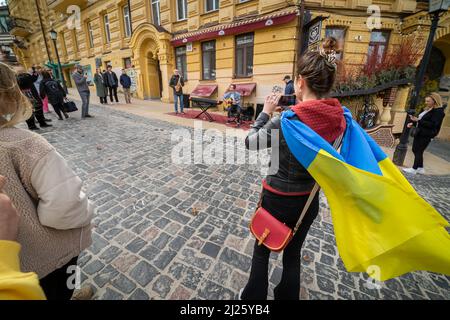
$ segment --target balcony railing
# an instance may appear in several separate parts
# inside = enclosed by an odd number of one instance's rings
[[[14,39],[12,35],[8,33],[3,33],[1,34],[0,35],[0,46],[7,46],[11,45],[14,41]]]

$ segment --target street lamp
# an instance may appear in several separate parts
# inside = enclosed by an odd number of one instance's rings
[[[56,42],[57,38],[57,33],[53,28],[50,32],[50,37],[54,44],[54,46],[57,58],[58,64],[58,70],[60,78],[62,82],[62,85],[66,93],[67,93],[67,89],[64,77],[62,73],[62,69],[60,59],[58,50]]]
[[[396,147],[393,157],[393,162],[397,165],[402,166],[406,156],[409,139],[410,128],[406,127],[409,121],[409,115],[415,114],[415,110],[418,103],[420,92],[423,86],[423,82],[426,70],[430,60],[433,43],[441,13],[448,11],[450,4],[450,0],[429,0],[429,13],[432,14],[432,21],[429,35],[423,57],[416,75],[415,83],[415,87],[410,100],[410,104],[409,108],[400,139],[400,143]]]

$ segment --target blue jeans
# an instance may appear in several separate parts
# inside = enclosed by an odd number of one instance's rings
[[[79,92],[82,102],[82,106],[81,115],[82,118],[86,118],[84,117],[89,114],[89,104],[90,92],[88,91],[81,91],[83,92]]]
[[[180,101],[180,109],[182,113],[183,111],[183,95],[178,95],[174,94],[174,100],[175,112],[178,112],[178,98]]]

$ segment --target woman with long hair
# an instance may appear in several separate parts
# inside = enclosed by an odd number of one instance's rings
[[[246,139],[247,149],[256,150],[267,147],[278,148],[278,152],[272,152],[272,158],[278,155],[278,171],[267,176],[263,181],[263,190],[261,196],[260,205],[274,217],[288,226],[294,228],[316,182],[305,168],[299,163],[291,152],[283,135],[280,116],[271,116],[277,108],[279,96],[273,95],[266,98],[263,110],[255,122]],[[336,47],[336,38],[326,38],[319,51],[309,51],[302,56],[297,65],[297,76],[295,82],[295,92],[298,103],[290,108],[296,115],[295,121],[301,121],[331,144],[345,131],[346,123],[343,114],[343,109],[337,99],[326,98],[333,86],[336,78],[336,65],[335,61]],[[283,270],[281,280],[274,291],[274,298],[284,300],[298,300],[300,289],[300,258],[301,248],[309,230],[319,211],[319,198],[317,193],[309,207],[296,234],[284,249],[283,254]],[[249,280],[246,286],[240,293],[240,298],[244,300],[267,300],[268,288],[268,266],[270,254],[270,250],[256,240],[254,248],[251,271]],[[272,139],[272,135],[280,135],[275,145]]]
[[[0,63],[0,176],[7,178],[3,191],[11,200],[20,216],[19,232],[17,239],[22,248],[20,259],[22,272],[37,272],[41,285],[48,299],[70,299],[74,289],[67,286],[68,279],[73,273],[69,267],[76,266],[79,254],[91,244],[91,229],[90,225],[93,211],[85,194],[81,191],[82,182],[69,166],[64,158],[40,135],[15,127],[30,117],[32,113],[30,102],[19,88],[15,73],[7,64]]]
[[[423,155],[431,140],[438,135],[445,115],[441,97],[438,93],[434,92],[425,97],[425,103],[426,105],[424,109],[417,117],[413,116],[410,116],[410,121],[407,126],[411,128],[415,127],[416,132],[414,136],[412,150],[414,154],[414,163],[412,168],[402,168],[405,172],[413,174],[419,173],[420,174],[425,174],[425,171],[423,163]]]
[[[40,95],[42,99],[47,97],[49,102],[53,107],[55,111],[58,116],[59,120],[63,120],[62,114],[66,119],[70,116],[64,111],[64,98],[66,97],[66,93],[60,84],[60,83],[55,80],[51,77],[50,73],[45,70],[41,72],[42,78],[40,85]]]

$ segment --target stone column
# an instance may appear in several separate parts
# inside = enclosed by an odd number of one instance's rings
[[[162,96],[161,98],[162,102],[168,103],[173,102],[172,90],[169,86],[169,81],[174,69],[173,64],[170,58],[168,53],[159,53],[158,56],[160,67],[161,72],[162,92]]]
[[[394,103],[396,99],[395,100],[398,91],[398,87],[392,87],[386,91],[385,96],[383,99],[383,110],[380,119],[380,124],[385,125],[389,123],[391,119],[391,108]]]

